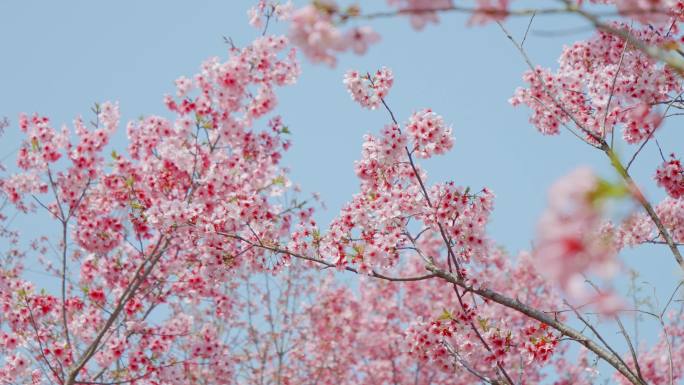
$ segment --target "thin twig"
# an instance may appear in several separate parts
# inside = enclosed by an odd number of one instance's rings
[[[536,12],[533,12],[526,29],[520,45],[523,47],[529,32],[534,19],[536,15]]]

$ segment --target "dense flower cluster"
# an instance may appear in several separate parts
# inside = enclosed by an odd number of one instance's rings
[[[439,10],[447,9],[453,5],[452,0],[387,0],[387,2],[390,6],[395,7],[401,11],[408,14],[412,27],[419,30],[431,23],[438,23],[439,19],[437,14]]]
[[[268,341],[273,336],[287,336],[292,351],[288,355],[289,359],[280,374],[281,378],[297,384],[315,376],[320,383],[329,384],[341,383],[349,385],[363,383],[378,385],[396,382],[451,384],[468,384],[478,380],[471,370],[490,378],[499,378],[497,362],[506,367],[515,367],[516,374],[529,381],[538,381],[544,377],[538,373],[539,366],[553,360],[551,353],[559,351],[556,345],[557,336],[540,325],[513,311],[479,302],[476,307],[464,304],[464,310],[454,308],[456,297],[447,284],[439,280],[416,281],[399,284],[385,282],[370,278],[362,278],[355,293],[327,277],[319,277],[309,282],[318,288],[314,298],[298,312],[290,315],[292,321],[286,324],[276,323],[280,328],[273,331],[263,331],[260,337]],[[539,276],[530,270],[530,256],[521,256],[518,266],[509,266],[509,256],[497,252],[492,260],[510,267],[516,279],[527,279],[536,284],[541,282]],[[509,290],[520,292],[522,300],[533,302],[555,300],[546,296],[549,287],[544,283],[535,290],[520,290],[527,281],[521,281]],[[399,269],[406,275],[419,274],[422,269],[420,261],[413,260]],[[262,373],[268,378],[278,378],[278,372],[267,369]],[[484,347],[478,337],[478,332],[487,342],[492,352]],[[268,352],[268,360],[278,360]]]
[[[425,109],[412,114],[407,124],[407,133],[412,140],[413,145],[412,149],[418,157],[425,158],[429,158],[433,155],[443,154],[453,147],[453,142],[452,129],[444,123],[443,118],[430,109]]]
[[[532,109],[530,121],[541,133],[549,135],[558,134],[562,126],[574,123],[590,140],[592,135],[602,137],[611,132],[619,125],[623,126],[623,138],[629,143],[638,143],[648,138],[659,125],[662,117],[652,106],[668,100],[670,92],[681,92],[681,86],[673,70],[658,63],[639,50],[629,49],[621,38],[605,32],[599,33],[588,41],[579,41],[565,48],[559,60],[559,68],[555,73],[543,68],[525,72],[523,78],[530,88],[519,88],[509,102],[515,106],[523,103]],[[639,40],[647,44],[657,45],[664,44],[666,40],[662,31],[648,27],[628,29],[627,25],[615,24],[615,28],[626,28]]]
[[[355,27],[342,32],[337,26],[337,19],[345,19],[356,14],[357,9],[353,7],[345,11],[340,9],[334,0],[326,0],[324,1],[317,1],[294,11],[290,17],[290,36],[294,44],[298,46],[307,57],[314,62],[322,62],[331,66],[335,65],[336,61],[335,54],[349,50],[359,54],[365,53],[369,45],[378,42],[381,37],[368,26]]]
[[[382,99],[386,97],[393,84],[393,75],[390,69],[382,67],[373,76],[360,74],[358,71],[352,70],[348,71],[345,75],[344,82],[353,100],[357,102],[363,107],[371,109],[376,109],[381,103]]]
[[[608,222],[604,224],[601,230],[606,239],[612,239],[616,249],[619,250],[627,246],[634,247],[642,244],[652,239],[652,234],[654,230],[654,225],[651,219],[643,213],[637,212],[625,218],[619,226],[615,227],[612,223]]]
[[[587,168],[578,168],[550,188],[548,206],[539,221],[533,252],[511,256],[486,234],[495,196],[487,187],[475,191],[451,181],[433,183],[417,161],[446,153],[453,148],[453,129],[432,109],[417,110],[401,125],[385,101],[394,80],[392,72],[384,67],[372,75],[349,70],[343,80],[354,101],[369,109],[387,107],[391,121],[376,134],[366,134],[355,170],[361,188],[323,231],[312,218],[313,209],[284,193],[294,189],[280,160],[290,144],[282,117],[271,115],[278,103],[276,88],[295,83],[300,70],[291,41],[312,61],[335,65],[337,54],[349,50],[361,55],[380,37],[367,26],[344,27],[362,12],[357,6],[341,7],[333,0],[318,0],[296,10],[290,2],[260,0],[248,13],[250,23],[264,35],[242,49],[231,44],[229,59],[209,58],[194,77],[177,77],[175,93],[163,99],[173,118],[148,115],[127,123],[128,149],[104,156],[120,123],[117,103],[96,104],[94,123],[77,116],[72,128],[55,129],[47,117],[22,115],[18,124],[25,137],[17,155],[18,173],[0,178],[0,196],[26,214],[41,206],[61,228],[61,239],[53,244],[39,237],[24,252],[17,233],[8,229],[8,217],[0,212],[0,274],[0,384],[132,383],[142,385],[229,384],[240,383],[345,385],[515,383],[595,384],[597,371],[585,350],[571,363],[566,340],[577,340],[620,371],[615,378],[618,383],[674,383],[683,377],[684,337],[680,314],[668,311],[679,285],[664,309],[646,313],[657,318],[664,331],[656,345],[622,357],[592,345],[593,339],[565,323],[572,313],[589,326],[578,308],[563,300],[590,302],[602,314],[615,315],[621,304],[609,281],[620,264],[616,255],[623,247],[654,243],[684,242],[684,178],[680,161],[673,155],[656,170],[655,180],[669,195],[653,209],[636,186],[605,139],[621,126],[626,143],[646,144],[666,118],[656,105],[681,108],[681,83],[675,68],[659,64],[654,54],[606,30],[564,49],[557,72],[539,68],[523,75],[530,87],[517,90],[510,103],[528,105],[533,111],[531,121],[543,134],[557,134],[562,126],[579,129],[590,144],[600,143],[626,184],[605,182]],[[613,4],[622,15],[644,24],[610,23],[646,46],[670,51],[676,47],[683,1],[595,0],[589,3]],[[399,15],[407,15],[416,30],[438,21],[439,10],[455,10],[453,0],[387,0]],[[501,21],[507,16],[510,0],[477,0],[470,23]],[[615,197],[631,197],[646,210],[631,212],[615,225],[603,220],[604,201]],[[61,283],[61,292],[47,290],[25,278],[29,252]],[[354,289],[315,268],[321,266],[360,273]],[[266,35],[270,18],[289,21],[290,37]],[[587,294],[586,275],[606,279]],[[59,252],[59,268],[46,257],[49,248]]]
[[[670,231],[675,242],[682,243],[684,242],[684,198],[680,198],[676,199],[669,197],[660,202],[656,207],[656,212],[662,222]]]
[[[681,164],[680,160],[675,158],[673,153],[670,160],[665,162],[656,170],[655,179],[658,185],[666,190],[669,196],[676,199],[684,196],[684,169]]]
[[[456,321],[448,318],[444,320],[437,320],[427,323],[420,320],[406,331],[410,347],[409,352],[423,362],[430,362],[437,366],[444,371],[453,371],[456,367],[457,362],[450,352],[449,347],[443,340],[444,337],[452,337],[458,325]]]
[[[681,19],[684,11],[684,3],[680,0],[619,0],[605,1],[599,2],[613,2],[619,11],[626,16],[634,19],[645,24],[651,23],[660,24],[666,23],[674,18]]]
[[[325,233],[319,231],[314,223],[300,227],[287,249],[313,258],[321,258],[342,267],[354,266],[372,276],[379,273],[414,276],[420,275],[426,263],[437,264],[446,269],[454,263],[461,265],[458,272],[471,286],[512,293],[530,303],[556,303],[557,298],[533,266],[534,261],[529,254],[522,254],[514,265],[507,255],[494,247],[486,234],[486,225],[493,206],[493,195],[487,188],[475,193],[452,182],[427,185],[427,176],[414,161],[413,154],[426,158],[446,152],[452,146],[451,129],[446,127],[441,117],[428,109],[414,114],[403,129],[395,124],[386,126],[378,136],[368,134],[362,148],[362,159],[356,163],[356,171],[361,183],[361,191],[344,207]],[[393,370],[397,378],[414,377],[423,378],[433,370],[433,382],[454,382],[453,372],[461,373],[463,384],[473,380],[473,371],[489,378],[501,378],[499,367],[511,367],[524,356],[524,377],[532,381],[542,378],[534,368],[548,361],[556,350],[557,338],[552,332],[516,312],[509,312],[497,305],[482,303],[475,306],[465,302],[454,308],[460,294],[453,294],[447,283],[437,280],[415,281],[402,287],[366,279],[360,287],[362,302],[357,304],[346,295],[336,292],[323,301],[325,310],[314,317],[328,326],[323,330],[316,328],[319,334],[331,333],[364,352],[369,366],[380,365],[380,361],[394,357],[395,363],[418,359],[421,363],[417,373],[407,377],[406,371],[416,370],[414,364]],[[347,355],[347,348],[329,340],[333,337],[309,342],[314,358],[306,365],[319,365],[322,361],[330,371],[352,383],[359,381],[348,372],[367,373],[356,357]],[[358,326],[363,336],[351,334],[348,325],[353,321],[367,323],[367,316],[376,321]],[[377,329],[376,322],[383,322],[383,337],[363,338],[364,334]],[[317,351],[335,351],[341,362],[332,364]],[[378,356],[378,348],[365,347],[383,339],[386,353]],[[413,235],[411,220],[420,223],[418,235]],[[370,378],[382,377],[388,371],[377,369]],[[506,278],[496,278],[504,271],[513,275]],[[386,341],[396,337],[397,347]],[[529,291],[522,286],[539,288]],[[412,325],[405,330],[404,322]]]
[[[256,28],[263,28],[265,23],[263,18],[267,19],[273,17],[277,20],[288,20],[294,7],[291,1],[289,1],[282,3],[279,1],[275,1],[259,0],[257,4],[248,10],[249,22],[250,25]]]
[[[495,305],[485,303],[474,306],[464,303],[462,307],[454,309],[452,304],[459,301],[440,297],[436,289],[434,295],[424,294],[432,301],[426,306],[411,305],[415,312],[421,315],[422,319],[414,320],[405,333],[410,355],[427,365],[435,365],[439,371],[446,373],[458,372],[464,383],[470,383],[473,373],[479,373],[489,378],[501,378],[499,367],[515,367],[514,360],[518,362],[517,367],[522,369],[526,380],[537,381],[543,378],[532,369],[551,360],[554,354],[561,350],[558,346],[558,335],[554,333],[546,326],[505,311]],[[517,265],[512,265],[507,254],[495,252],[487,259],[488,263],[497,264],[501,263],[514,274],[507,282],[517,287],[519,279],[526,279],[532,282],[544,282],[537,273],[530,269],[533,260],[528,253],[519,256]],[[556,297],[543,298],[536,293],[524,291],[526,301],[557,301]],[[417,294],[429,289],[430,284],[424,283],[410,284],[410,292]],[[504,280],[500,286],[496,283],[496,289],[506,292]],[[494,269],[486,269],[482,276],[494,273]],[[545,282],[540,287],[543,292],[550,289]],[[442,305],[441,310],[431,304]]]
[[[245,249],[242,239],[275,241],[288,234],[290,226],[308,217],[307,211],[281,205],[277,198],[291,185],[279,163],[283,152],[289,145],[281,119],[274,118],[266,131],[254,129],[255,122],[276,107],[275,87],[294,83],[300,71],[285,37],[263,36],[243,49],[233,48],[227,61],[212,58],[203,64],[201,72],[191,78],[181,77],[176,82],[177,98],[166,96],[165,103],[176,119],[150,116],[128,123],[129,154],[112,153],[107,161],[103,155],[110,138],[119,125],[118,105],[106,102],[95,106],[96,120],[90,128],[78,117],[72,129],[55,130],[45,116],[22,116],[19,125],[26,137],[16,160],[21,173],[0,180],[1,191],[21,210],[32,210],[25,198],[34,195],[39,202],[52,197],[54,201],[43,204],[62,225],[66,238],[60,241],[64,260],[76,267],[76,277],[65,271],[63,298],[42,292],[34,285],[21,279],[20,270],[9,275],[2,270],[0,281],[12,290],[1,290],[2,357],[11,357],[0,365],[0,383],[62,383],[71,375],[66,368],[76,368],[71,381],[144,379],[174,385],[202,378],[217,384],[230,383],[234,364],[220,333],[209,322],[200,322],[205,311],[217,317],[230,318],[237,300],[226,292],[235,276],[278,266],[283,260],[274,259],[261,248]],[[22,352],[38,357],[48,370],[36,373]],[[169,310],[147,319],[162,304]],[[24,331],[32,330],[41,338],[34,339]],[[126,372],[114,369],[126,361]],[[226,238],[223,232],[239,238]],[[114,330],[110,322],[120,323]],[[214,304],[205,308],[202,302]]]
[[[668,318],[668,322],[661,332],[656,343],[649,349],[639,353],[639,363],[644,380],[650,383],[659,384],[675,383],[684,377],[684,370],[677,363],[684,359],[684,331],[681,316],[676,314],[669,314]],[[621,376],[615,376],[616,381],[620,384],[625,385],[630,383]],[[630,365],[634,365],[633,357],[629,356],[624,360]]]
[[[393,267],[397,262],[402,248],[410,245],[412,241],[407,235],[406,228],[410,219],[415,218],[434,231],[444,231],[450,238],[454,248],[462,258],[469,259],[472,255],[483,252],[486,244],[485,227],[493,205],[491,192],[485,188],[478,194],[468,194],[464,188],[457,187],[454,183],[439,184],[427,189],[422,181],[426,176],[413,161],[413,154],[422,158],[444,153],[453,146],[452,130],[444,124],[443,118],[429,109],[412,114],[403,130],[396,124],[385,126],[379,138],[368,134],[363,145],[362,159],[356,163],[356,172],[361,181],[361,190],[332,223],[329,232],[319,239],[312,239],[316,245],[315,251],[341,265],[358,263],[364,270]],[[306,244],[315,231],[306,230],[301,233],[296,233],[291,248],[295,250],[313,252],[311,244]],[[349,72],[344,80],[349,86]]]

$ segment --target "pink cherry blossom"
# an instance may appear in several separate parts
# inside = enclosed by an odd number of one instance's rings
[[[653,112],[649,106],[645,104],[640,104],[635,107],[625,112],[625,118],[626,124],[623,133],[623,137],[627,143],[633,144],[641,142],[653,134],[660,124],[662,120],[662,116],[658,112]]]
[[[359,103],[363,107],[371,109],[375,109],[380,106],[382,99],[386,97],[393,84],[393,75],[390,69],[383,67],[372,76],[368,74],[363,74],[354,70],[347,71],[344,78],[344,82],[353,100]]]
[[[430,109],[426,109],[418,111],[411,115],[407,124],[407,132],[412,144],[412,151],[415,151],[417,156],[423,158],[428,158],[434,155],[442,154],[453,148],[453,142],[452,129],[444,123],[443,118]]]
[[[410,21],[413,28],[420,30],[430,23],[438,23],[439,21],[437,10],[444,9],[451,7],[453,3],[452,0],[387,0],[388,4],[399,9],[400,11],[408,13],[410,16]],[[411,12],[417,10],[421,12]],[[432,10],[436,10],[433,12],[428,12]]]
[[[380,41],[380,35],[373,30],[368,26],[363,26],[361,27],[354,28],[346,32],[346,37],[347,43],[352,51],[356,54],[360,55],[365,54],[371,44],[374,44]]]
[[[505,19],[510,0],[477,0],[477,8],[469,21],[472,24],[485,24],[494,21],[501,21]]]
[[[579,168],[556,182],[549,191],[548,207],[539,220],[537,242],[534,253],[540,262],[539,269],[568,293],[577,298],[584,297],[584,279],[582,275],[591,271],[607,278],[612,276],[616,270],[615,250],[610,239],[605,239],[598,230],[601,225],[601,214],[591,196],[598,187],[599,180],[589,168]]]
[[[530,88],[519,88],[509,102],[514,106],[525,104],[534,111],[529,120],[541,133],[551,135],[559,133],[563,126],[581,125],[580,130],[601,137],[612,131],[619,125],[623,126],[623,137],[629,143],[637,143],[646,139],[659,125],[662,119],[661,115],[649,106],[668,99],[668,94],[681,89],[670,67],[660,65],[641,51],[626,49],[622,39],[604,32],[600,32],[587,41],[579,41],[564,49],[556,72],[540,68],[524,73],[523,78]],[[627,28],[640,41],[654,45],[663,44],[666,40],[660,31],[646,27],[640,28],[628,28],[623,24],[612,24],[616,28]]]
[[[684,242],[684,231],[681,226],[684,226],[684,198],[675,199],[671,197],[668,197],[658,204],[655,209],[663,224],[670,230],[675,241],[680,243]]]
[[[614,0],[615,4],[618,10],[627,17],[633,18],[643,23],[654,23],[663,24],[670,20],[673,15],[678,15],[680,18],[684,3],[678,0]]]
[[[672,198],[679,198],[684,196],[684,170],[682,167],[680,160],[675,158],[673,153],[670,160],[665,162],[656,170],[655,179],[659,187],[663,187]]]
[[[316,2],[293,11],[289,18],[290,24],[290,36],[294,44],[298,46],[307,57],[314,62],[321,62],[333,67],[336,63],[336,54],[346,51],[350,49],[359,55],[365,53],[369,45],[379,41],[380,36],[368,26],[361,26],[344,31],[336,25],[348,18],[349,14],[343,12],[334,0],[315,1]]]
[[[19,116],[20,141],[15,167],[0,167],[0,287],[0,384],[79,384],[84,383],[158,385],[261,383],[270,384],[386,385],[391,384],[594,384],[607,366],[616,383],[677,383],[684,375],[678,364],[684,357],[684,334],[677,300],[682,285],[675,281],[669,302],[644,312],[638,288],[633,287],[635,313],[654,318],[661,332],[656,342],[638,340],[621,326],[620,330],[632,349],[615,348],[592,331],[593,313],[613,317],[623,315],[625,307],[619,278],[623,248],[664,247],[677,259],[684,236],[684,211],[681,164],[674,154],[656,168],[653,186],[643,186],[630,164],[674,115],[666,111],[682,107],[677,46],[681,40],[681,1],[603,0],[570,2],[549,12],[572,12],[593,22],[598,32],[563,49],[556,71],[539,67],[522,75],[527,87],[518,89],[509,102],[532,109],[531,123],[543,134],[552,135],[566,128],[606,155],[621,181],[612,184],[582,166],[552,185],[531,252],[508,253],[487,229],[494,212],[494,193],[487,187],[470,187],[467,178],[454,174],[454,180],[433,180],[422,161],[453,150],[453,128],[430,108],[411,111],[392,110],[388,95],[395,77],[385,66],[371,75],[349,70],[343,81],[353,100],[385,120],[364,136],[360,156],[354,165],[358,188],[327,226],[321,223],[282,161],[293,140],[279,88],[294,85],[302,72],[295,46],[311,61],[334,65],[338,54],[348,51],[363,55],[380,37],[369,25],[378,17],[408,16],[417,30],[442,18],[441,12],[471,10],[470,25],[530,14],[508,0],[480,0],[470,8],[449,0],[388,0],[391,10],[374,14],[330,0],[316,1],[295,10],[290,2],[258,0],[247,15],[260,36],[241,48],[231,40],[227,58],[209,57],[194,74],[177,77],[163,100],[166,110],[127,122],[124,141],[115,140],[121,115],[117,102],[95,103],[90,117],[77,116],[59,129],[41,114]],[[12,229],[13,211],[56,226],[46,234],[27,237]],[[623,150],[613,140],[620,128],[626,143],[639,145],[633,159],[622,164]],[[269,23],[288,20],[289,37],[269,34]],[[657,184],[669,195],[652,205],[644,192]],[[626,211],[612,212],[606,201],[622,198]],[[591,16],[598,9],[613,13],[614,22]]]

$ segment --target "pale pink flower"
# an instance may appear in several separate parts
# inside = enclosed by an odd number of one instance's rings
[[[354,53],[360,55],[365,54],[368,48],[372,44],[377,43],[380,39],[380,35],[374,31],[368,26],[363,26],[361,27],[354,28],[346,32],[345,36],[347,43]]]
[[[470,24],[485,24],[491,22],[504,20],[507,16],[506,11],[508,10],[509,0],[477,0],[477,8],[475,12],[472,16],[469,21]]]
[[[670,160],[663,163],[656,171],[655,179],[658,185],[659,186],[664,188],[670,197],[675,198],[675,199],[684,196],[684,169],[681,164],[680,160],[675,158],[673,153]]]
[[[640,142],[646,139],[656,131],[662,121],[662,115],[655,111],[648,105],[642,103],[624,112],[623,119],[625,124],[625,128],[623,132],[623,137],[625,141],[631,144]]]
[[[586,298],[583,274],[595,274],[609,279],[616,271],[618,265],[615,258],[616,250],[611,240],[604,237],[601,232],[601,213],[590,195],[597,189],[599,180],[589,168],[583,167],[576,170],[560,179],[550,188],[548,196],[548,206],[540,218],[537,229],[537,242],[534,249],[534,253],[539,262],[538,269],[552,281],[556,283],[573,298]]]
[[[387,0],[388,4],[397,8],[401,11],[406,12],[409,16],[411,24],[415,29],[420,30],[430,23],[436,24],[439,22],[438,11],[443,9],[447,9],[453,5],[453,0]],[[410,10],[416,10],[421,11],[411,13]],[[435,10],[434,12],[430,12],[430,10]]]
[[[346,73],[343,81],[347,88],[353,100],[357,102],[363,107],[371,109],[375,109],[380,106],[382,99],[386,97],[393,84],[393,75],[390,69],[383,67],[372,76],[361,73],[355,70],[351,70]]]
[[[425,158],[430,158],[431,156],[445,153],[453,147],[453,141],[452,128],[444,123],[443,118],[430,109],[423,109],[412,114],[406,126],[407,133],[413,147],[412,149],[418,157]]]

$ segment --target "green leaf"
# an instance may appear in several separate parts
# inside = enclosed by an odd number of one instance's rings
[[[353,250],[356,254],[353,256],[356,258],[363,255],[364,248],[362,244],[354,244],[352,247]]]
[[[446,309],[443,309],[443,311],[438,318],[438,320],[452,320],[453,318],[452,314]]]
[[[317,10],[323,13],[333,14],[337,12],[337,7],[334,5],[329,4],[326,2],[319,0],[314,0],[312,4]]]
[[[623,198],[629,195],[629,190],[626,185],[620,182],[612,183],[608,181],[603,179],[599,179],[596,188],[588,194],[588,198],[591,203],[595,204],[599,204],[604,201],[610,199],[618,199]]]
[[[361,10],[359,6],[355,4],[348,6],[345,12],[345,15],[349,17],[356,17],[360,15],[361,14]]]
[[[489,324],[488,319],[480,318],[478,316],[478,322],[482,330],[486,332],[488,331],[490,327]]]

